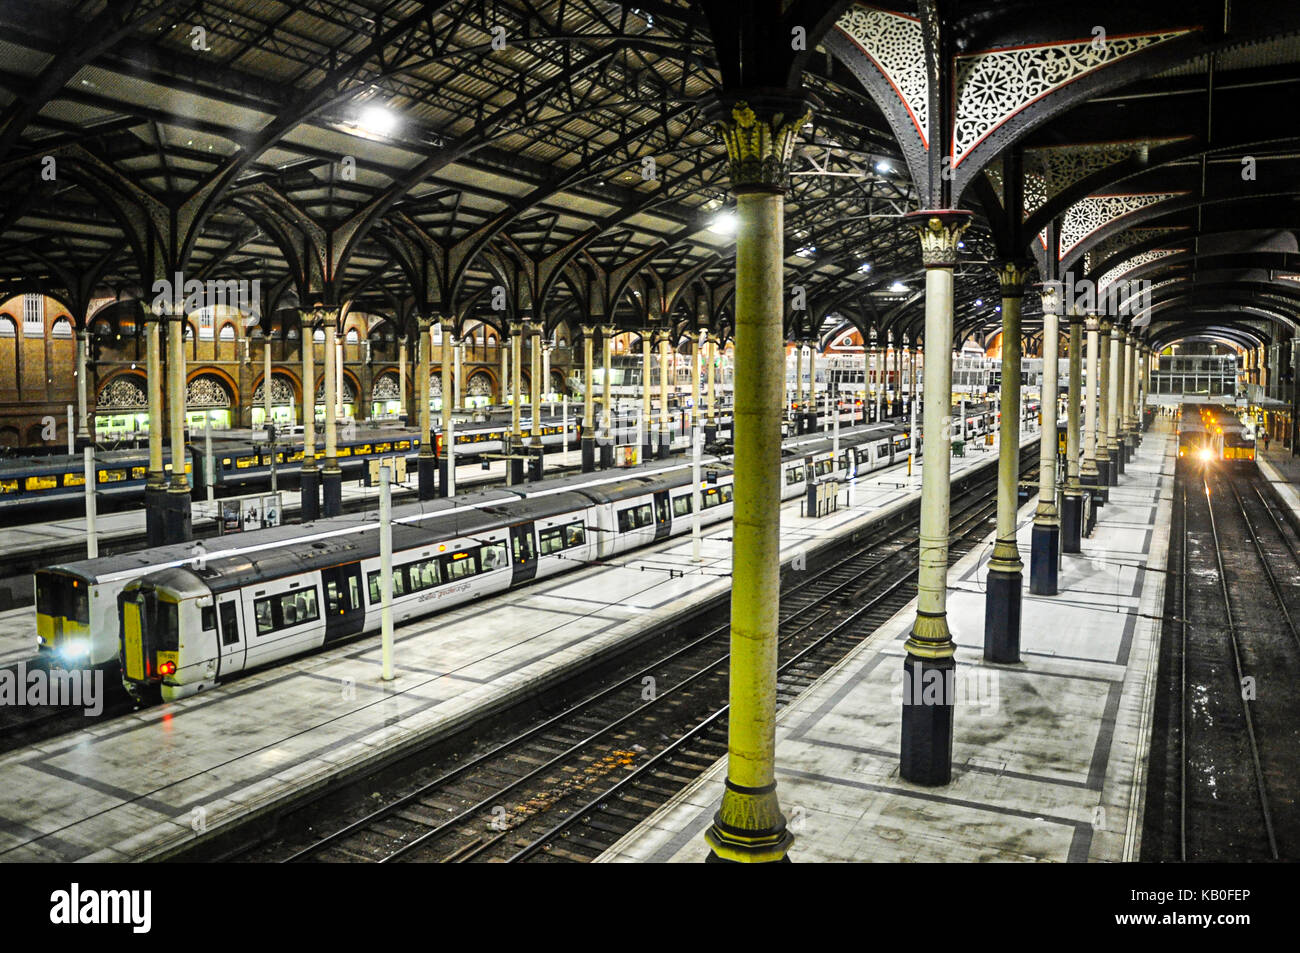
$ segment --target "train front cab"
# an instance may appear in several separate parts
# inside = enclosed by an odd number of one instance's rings
[[[90,601],[90,585],[88,581],[70,574],[53,570],[40,570],[35,575],[35,601],[38,643],[38,654],[54,656],[62,663],[84,665],[91,653]]]

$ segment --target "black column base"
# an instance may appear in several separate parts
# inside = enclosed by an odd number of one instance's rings
[[[1061,526],[1054,524],[1041,524],[1035,523],[1032,528],[1030,570],[1030,593],[1037,595],[1054,595],[1058,593],[1059,566],[1059,558],[1061,535]]]
[[[706,445],[714,443],[716,439],[717,432],[717,428],[716,424],[706,424],[704,428],[705,442]]]
[[[1066,494],[1063,498],[1061,517],[1060,539],[1061,549],[1064,553],[1077,554],[1081,552],[1083,497]]]
[[[1096,527],[1100,506],[1098,502],[1098,495],[1101,489],[1100,487],[1091,487],[1086,492],[1089,498],[1088,503],[1085,507],[1085,517],[1083,529],[1084,535],[1090,537]]]
[[[450,486],[448,475],[448,466],[449,462],[446,457],[436,457],[437,484],[436,495],[439,497],[447,497],[449,492]]]
[[[306,522],[317,520],[320,516],[320,474],[318,469],[314,467],[310,469],[303,469],[300,474],[300,495],[301,499],[300,520]]]
[[[595,468],[595,442],[593,437],[583,435],[580,442],[582,458],[582,472],[593,472]]]
[[[1106,505],[1109,501],[1109,487],[1116,484],[1113,478],[1114,463],[1107,457],[1098,459],[1098,479],[1094,491],[1094,501],[1099,501],[1100,505]]]
[[[418,455],[417,460],[418,488],[418,497],[421,501],[434,499],[436,495],[436,483],[437,461],[433,455]]]
[[[654,444],[648,441],[641,444],[641,453],[640,458],[642,463],[647,462],[653,458],[654,454]]]
[[[955,660],[951,657],[939,659],[925,659],[909,654],[905,657],[900,752],[900,775],[903,780],[920,785],[933,786],[948,784],[951,779],[954,709]]]
[[[544,466],[544,449],[540,446],[529,448],[530,455],[528,480],[535,482],[543,480]]]
[[[331,470],[327,468],[321,472],[323,502],[322,507],[322,514],[325,518],[341,515],[342,511],[342,471],[338,469]]]
[[[668,439],[662,439],[658,446],[658,459],[664,459],[670,456],[671,452],[671,446]]]
[[[614,445],[611,439],[599,445],[599,451],[600,467],[603,469],[608,469],[612,467],[614,462]]]
[[[1114,485],[1118,485],[1118,477],[1126,472],[1126,448],[1121,444],[1116,450],[1113,456],[1115,467],[1114,473],[1115,481]]]
[[[180,490],[169,490],[165,493],[164,530],[167,544],[186,542],[192,538],[191,509],[191,499],[188,489]]]
[[[147,543],[150,548],[155,548],[166,544],[167,540],[166,522],[167,494],[165,486],[146,486],[145,493],[146,517],[146,531]]]
[[[1005,664],[1013,664],[1020,662],[1021,612],[1023,572],[1008,573],[990,569],[987,575],[984,656],[986,661]]]
[[[818,414],[815,412],[811,412],[805,415],[805,433],[813,433],[817,432],[818,426]]]

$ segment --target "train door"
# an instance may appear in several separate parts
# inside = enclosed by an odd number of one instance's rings
[[[239,594],[239,592],[223,595],[217,611],[219,649],[218,675],[229,675],[242,670],[245,665],[246,645],[240,629]]]
[[[537,556],[534,529],[534,524],[530,522],[510,527],[513,574],[512,573],[512,585],[535,579],[537,566]]]
[[[664,539],[670,534],[671,528],[671,505],[668,491],[659,491],[654,494],[654,513],[655,517],[654,532],[654,540]]]
[[[326,613],[326,623],[325,642],[331,641],[359,633],[364,625],[364,605],[362,595],[360,563],[351,563],[322,570],[322,579],[325,591]]]

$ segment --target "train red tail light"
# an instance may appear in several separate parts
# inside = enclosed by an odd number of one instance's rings
[[[166,676],[175,674],[177,667],[176,663],[173,661],[167,661],[159,664],[159,674]]]

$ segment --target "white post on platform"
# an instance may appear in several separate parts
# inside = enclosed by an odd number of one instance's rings
[[[445,450],[447,459],[448,498],[454,498],[456,491],[456,476],[455,433],[455,423],[454,418],[448,418],[444,435]]]
[[[692,431],[692,561],[697,563],[701,561],[701,524],[700,520],[701,500],[701,464],[703,440],[702,432],[697,428]]]
[[[205,446],[205,473],[206,493],[208,502],[213,502],[215,494],[214,490],[215,468],[212,456],[211,429],[210,413],[205,415],[205,426],[204,430]]]
[[[840,419],[840,413],[838,391],[831,405],[833,415],[832,424],[833,461],[838,461],[839,451]]]
[[[381,570],[380,574],[381,606],[382,680],[390,681],[394,680],[393,663],[393,637],[392,603],[393,595],[392,570],[391,479],[391,469],[387,463],[380,466],[380,530]]]
[[[68,454],[72,456],[75,452],[75,415],[74,406],[70,404],[67,407],[67,440]]]
[[[960,418],[959,439],[965,442],[966,405],[966,401],[965,398],[960,398]]]
[[[566,453],[569,449],[568,422],[567,395],[562,395],[561,403],[562,419],[562,448]]]
[[[94,451],[93,446],[86,446],[84,450],[85,505],[87,544],[87,559],[98,559],[98,548],[96,522],[95,474]]]

